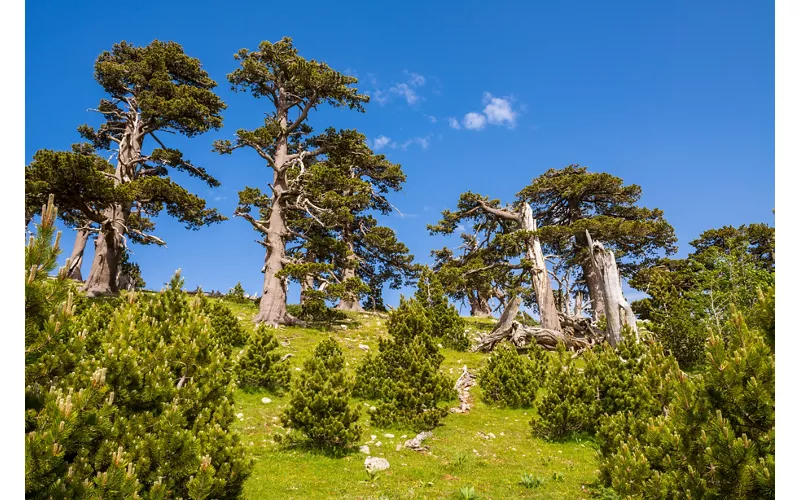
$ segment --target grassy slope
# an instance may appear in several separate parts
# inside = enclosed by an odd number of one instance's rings
[[[249,499],[344,499],[459,498],[459,488],[472,486],[481,499],[536,498],[589,498],[589,485],[595,478],[595,452],[592,444],[583,442],[551,443],[530,437],[531,410],[506,410],[490,408],[481,402],[480,389],[477,385],[470,390],[475,404],[468,415],[450,414],[426,443],[431,446],[430,452],[420,453],[405,449],[396,452],[396,446],[415,434],[409,429],[384,429],[369,425],[366,404],[361,401],[363,434],[360,444],[369,444],[371,455],[386,458],[392,467],[370,479],[363,466],[365,455],[356,452],[342,458],[332,458],[300,449],[283,449],[272,441],[273,432],[282,432],[278,418],[289,397],[265,392],[248,393],[239,390],[236,397],[236,411],[242,415],[235,425],[255,461],[253,471],[245,486],[245,497]],[[335,337],[342,345],[349,368],[353,370],[364,353],[357,345],[364,344],[377,351],[377,338],[385,333],[386,319],[375,316],[353,314],[346,330],[336,326],[332,332],[299,328],[281,328],[275,332],[282,343],[281,353],[293,353],[292,369],[301,367],[318,341],[328,335]],[[443,370],[455,380],[464,364],[473,372],[483,366],[486,356],[478,353],[463,353],[444,349]],[[250,321],[256,307],[249,305],[230,305],[248,329],[253,327]],[[545,479],[540,487],[527,489],[519,483],[524,472]],[[472,336],[491,328],[492,322],[468,320]],[[477,432],[495,434],[495,439],[484,439]],[[554,480],[553,473],[559,473],[563,478]],[[270,403],[262,403],[264,396],[272,399]]]

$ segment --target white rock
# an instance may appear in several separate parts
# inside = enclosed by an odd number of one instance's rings
[[[244,417],[243,413],[237,413],[237,418],[242,419]]]
[[[402,445],[401,444],[397,444],[396,449],[397,453],[398,452],[402,449]]]
[[[371,435],[370,437],[371,441],[372,441],[376,440],[377,436],[375,435]]]
[[[369,350],[369,346],[368,346],[364,344],[360,344],[359,343],[358,348],[362,350],[367,351]]]
[[[393,434],[387,433],[383,435],[386,436],[384,437],[391,439],[393,439],[395,436]]]
[[[401,435],[400,438],[402,439],[406,439],[407,437],[407,435]]]
[[[376,407],[374,406],[370,406],[369,410],[370,412],[374,412],[376,411]]]
[[[494,434],[490,432],[489,434],[488,432],[488,436],[492,439],[495,439],[496,438],[495,434]]]
[[[271,403],[273,401],[269,398],[265,397],[261,399],[262,403],[267,404]]]
[[[301,368],[300,367],[295,367],[295,371],[299,371],[297,372],[301,371]]]
[[[436,345],[440,348],[440,349],[444,347],[440,342],[439,344]]]
[[[375,446],[378,447],[382,446],[382,443],[379,441],[375,443]]]
[[[390,468],[389,462],[384,458],[367,456],[364,463],[365,468],[369,473],[373,473],[379,471],[385,470]]]
[[[369,446],[365,445],[363,445],[359,447],[359,452],[369,455],[370,454],[370,450]]]

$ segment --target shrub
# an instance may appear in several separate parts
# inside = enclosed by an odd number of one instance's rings
[[[197,298],[201,303],[201,308],[203,312],[209,316],[212,330],[214,338],[230,353],[231,346],[242,347],[248,342],[248,336],[237,317],[228,306],[217,300],[210,300],[201,294],[197,294]]]
[[[357,396],[378,400],[371,418],[376,425],[387,426],[398,423],[408,425],[416,430],[431,429],[439,424],[449,411],[445,408],[438,407],[440,403],[455,398],[454,383],[439,370],[443,358],[430,335],[431,325],[422,305],[414,299],[401,299],[399,307],[390,313],[387,327],[392,339],[379,339],[378,355],[367,355],[357,369],[354,392]]]
[[[303,371],[292,389],[290,401],[281,418],[283,424],[303,434],[312,446],[331,451],[341,451],[351,446],[360,438],[361,430],[357,423],[359,416],[357,409],[349,407],[349,402],[352,383],[346,376],[342,351],[337,342],[331,337],[320,342],[315,349],[313,357],[305,362]]]
[[[465,330],[466,323],[460,316],[456,308],[449,303],[441,283],[436,275],[426,267],[422,270],[414,298],[423,305],[425,313],[431,324],[431,332],[434,337],[440,339],[444,346],[463,352],[469,348],[470,342]]]
[[[249,302],[245,295],[245,291],[240,281],[236,284],[233,288],[231,288],[225,296],[225,299],[235,303],[243,304]]]
[[[596,411],[595,404],[595,393],[589,379],[577,368],[575,361],[562,343],[558,343],[556,363],[549,367],[545,383],[546,392],[541,400],[537,402],[536,407],[537,413],[530,422],[534,436],[540,437],[551,440],[563,439],[576,432],[585,432],[591,430]]]
[[[691,377],[674,367],[673,373],[677,380],[676,394],[665,413],[655,417],[641,417],[628,413],[605,419],[601,427],[605,442],[601,449],[601,481],[623,496],[715,498],[774,498],[775,405],[774,390],[774,355],[765,339],[765,333],[770,327],[769,314],[759,326],[760,331],[748,328],[741,313],[736,312],[731,315],[726,342],[721,331],[712,333],[707,346],[706,360],[699,374]]]
[[[546,371],[541,348],[534,344],[531,350],[532,356],[518,354],[516,349],[508,343],[502,343],[490,357],[486,366],[478,373],[478,380],[484,401],[491,405],[512,408],[529,408],[534,404],[541,381]]]
[[[26,497],[44,498],[135,497],[159,498],[192,496],[198,477],[202,476],[208,496],[220,498],[238,497],[250,468],[237,434],[229,429],[233,419],[233,385],[231,363],[213,340],[208,317],[180,291],[181,279],[176,275],[167,291],[151,297],[128,293],[106,321],[100,321],[101,306],[85,308],[86,320],[75,316],[70,291],[61,271],[55,281],[46,276],[54,267],[58,249],[52,242],[55,209],[50,207],[26,252],[26,372],[25,429]]]
[[[281,355],[275,351],[280,344],[266,325],[259,325],[251,336],[249,342],[241,354],[238,363],[238,369],[240,384],[243,388],[253,389],[260,388],[276,391],[280,391],[288,387],[291,377],[291,373],[287,362],[281,362]]]

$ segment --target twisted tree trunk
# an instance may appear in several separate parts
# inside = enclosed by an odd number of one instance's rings
[[[533,262],[532,281],[540,314],[540,321],[543,329],[552,330],[558,330],[560,327],[558,310],[555,301],[551,281],[547,271],[539,237],[535,233],[527,239],[526,254],[527,258]],[[521,210],[521,223],[525,231],[537,231],[537,223],[533,217],[532,210],[529,204],[523,202]]]
[[[129,211],[120,205],[116,204],[103,212],[106,221],[101,224],[99,234],[97,238],[94,257],[89,274],[82,289],[90,297],[116,295],[119,291],[118,282],[119,266],[124,248],[124,237]]]
[[[615,347],[621,340],[622,326],[629,326],[638,339],[638,334],[635,315],[631,307],[623,295],[620,278],[615,258],[612,251],[604,248],[601,242],[594,242],[587,230],[586,236],[591,252],[592,263],[596,273],[602,277],[603,286],[602,291],[605,308],[606,324],[606,337],[609,343]]]
[[[351,240],[352,236],[348,231],[343,231],[343,238],[347,241],[348,249],[348,254],[347,258],[348,262],[347,266],[343,271],[343,281],[348,281],[346,280],[356,278],[356,269],[359,264],[355,254],[353,244]],[[342,297],[336,307],[336,310],[360,312],[365,312],[359,300],[358,296],[348,296],[346,297]]]
[[[592,317],[594,321],[598,321],[605,313],[604,287],[602,275],[599,274],[592,261],[592,254],[589,250],[590,246],[585,234],[576,235],[576,246],[584,251],[584,255],[580,265],[589,293],[590,305],[592,312]]]
[[[71,255],[69,259],[69,267],[67,271],[67,274],[69,278],[79,281],[83,281],[81,270],[83,259],[84,251],[90,235],[90,231],[87,229],[79,229],[77,232],[75,241]]]
[[[476,290],[467,294],[472,317],[489,317],[493,314],[489,303],[489,298],[481,294],[479,290]]]

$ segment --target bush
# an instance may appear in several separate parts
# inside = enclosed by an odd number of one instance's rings
[[[291,378],[291,374],[288,363],[281,361],[281,355],[274,350],[280,345],[267,326],[259,325],[251,336],[249,342],[240,355],[238,366],[239,379],[241,387],[249,389],[260,388],[276,391],[280,391],[288,387]]]
[[[413,299],[407,300],[401,297],[400,306],[389,314],[388,329],[392,339],[379,339],[378,355],[367,355],[357,369],[354,392],[357,396],[378,400],[371,418],[376,425],[385,426],[396,424],[405,424],[417,430],[428,430],[438,425],[448,412],[447,408],[438,407],[440,403],[455,398],[453,382],[439,370],[443,358],[430,335],[431,324],[421,304]]]
[[[456,308],[449,303],[441,283],[436,275],[426,267],[422,270],[414,298],[423,305],[425,313],[431,324],[431,330],[433,337],[440,339],[444,346],[463,352],[469,348],[470,342],[465,330],[466,323],[460,316]]]
[[[349,401],[352,383],[346,376],[342,351],[335,339],[330,338],[320,342],[315,349],[313,357],[305,362],[303,371],[292,389],[290,401],[281,418],[284,425],[303,434],[312,446],[335,452],[343,451],[357,441],[362,433],[357,423],[359,416],[357,409],[349,407]]]
[[[577,432],[586,432],[591,430],[596,411],[595,404],[595,392],[590,381],[577,367],[575,361],[562,343],[558,343],[556,363],[550,366],[545,381],[545,393],[543,397],[536,405],[537,413],[530,422],[534,436],[552,440],[558,440],[563,439]]]
[[[483,399],[487,404],[500,407],[517,408],[530,408],[535,403],[536,395],[546,370],[541,348],[534,344],[531,350],[531,356],[518,354],[516,349],[508,343],[502,343],[490,357],[486,366],[478,373],[478,383],[481,388]]]
[[[84,308],[85,320],[75,316],[69,287],[62,270],[54,281],[46,276],[55,267],[57,244],[51,246],[56,209],[50,207],[26,253],[26,348],[25,429],[26,497],[43,498],[145,497],[150,498],[187,497],[198,492],[198,478],[203,478],[203,491],[215,498],[239,497],[250,468],[237,434],[231,430],[234,386],[231,363],[212,338],[209,318],[180,291],[181,280],[177,274],[166,291],[152,297],[128,294],[106,321],[99,321],[103,306]]]
[[[729,498],[733,499],[774,498],[775,404],[774,381],[774,355],[765,338],[773,320],[767,314],[757,330],[748,328],[741,313],[734,312],[728,324],[727,343],[721,332],[712,332],[707,347],[706,360],[699,375],[689,376],[674,366],[673,374],[677,381],[676,394],[664,413],[654,417],[642,417],[627,413],[605,419],[601,427],[604,442],[601,448],[601,481],[622,495],[655,497]]]
[[[245,291],[240,281],[233,288],[231,288],[225,296],[225,299],[234,303],[243,304],[249,301],[246,297]]]
[[[214,338],[230,353],[232,346],[241,347],[245,345],[248,340],[248,336],[235,314],[223,303],[217,300],[210,300],[203,295],[198,293],[197,297],[200,301],[202,311],[209,316],[212,330]]]

